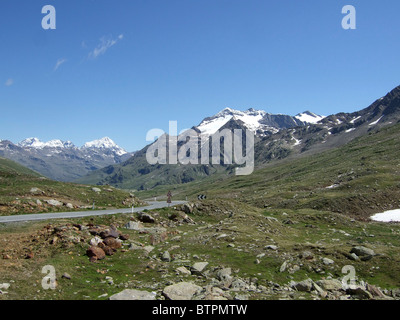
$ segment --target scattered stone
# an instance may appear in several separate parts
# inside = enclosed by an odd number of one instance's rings
[[[186,267],[182,266],[183,267],[179,267],[175,270],[179,273],[185,274],[187,275],[191,275],[191,271],[189,271]]]
[[[166,251],[162,254],[161,259],[162,261],[167,262],[171,262],[171,257],[169,251]]]
[[[142,224],[142,223],[134,221],[129,221],[124,227],[127,229],[139,231],[144,229],[143,225]]]
[[[71,277],[68,273],[64,273],[62,276],[62,278],[64,278],[70,280],[71,278]]]
[[[372,259],[374,257],[371,255],[366,255],[368,256],[364,256],[360,258],[362,262],[363,261],[368,261]]]
[[[293,274],[299,270],[300,270],[300,266],[299,265],[296,265],[292,266],[292,267],[288,269],[288,272],[291,274]]]
[[[165,287],[163,291],[163,294],[167,299],[172,300],[191,300],[195,293],[199,290],[201,290],[201,287],[192,283],[188,282],[182,282],[175,284]]]
[[[361,246],[356,246],[351,249],[350,253],[354,253],[355,254],[359,257],[366,256],[375,256],[375,254],[374,250]]]
[[[322,262],[326,265],[330,265],[335,263],[334,262],[332,259],[327,258],[323,257],[325,258],[322,258]]]
[[[269,216],[264,217],[269,221],[272,222],[279,222],[279,220],[277,218]]]
[[[328,293],[319,286],[319,285],[314,282],[313,281],[313,286],[312,290],[315,290],[321,298],[326,298],[327,294]]]
[[[128,240],[129,239],[129,235],[125,234],[121,234],[119,237],[119,239],[123,240],[124,241]]]
[[[155,223],[155,219],[149,214],[144,212],[139,212],[138,214],[138,218],[141,222],[146,223]]]
[[[232,272],[231,268],[224,268],[219,270],[218,270],[216,274],[217,279],[221,281],[225,280],[229,278],[231,278],[231,274]]]
[[[281,266],[279,271],[282,273],[286,270],[288,263],[286,260]]]
[[[110,285],[114,285],[114,282],[112,277],[108,276],[106,276],[105,279],[106,279],[108,284]]]
[[[236,279],[232,282],[231,286],[231,290],[236,291],[244,291],[248,289],[248,285],[241,279]]]
[[[275,245],[268,245],[264,248],[272,250],[276,250],[279,248]]]
[[[338,280],[334,279],[327,279],[323,280],[320,280],[316,282],[318,286],[320,286],[323,290],[328,291],[335,291],[342,290],[342,282]]]
[[[189,214],[193,213],[193,206],[190,204],[184,204],[182,208],[183,212],[187,213],[185,214]]]
[[[11,285],[10,283],[0,283],[0,290],[8,290]]]
[[[126,289],[122,291],[109,297],[109,300],[155,300],[156,298],[156,293],[154,292],[143,291],[134,289]]]
[[[70,209],[74,209],[74,207],[71,203],[67,203],[65,206]]]
[[[100,237],[96,236],[90,240],[90,245],[93,246],[98,246],[102,241],[102,239]]]
[[[34,187],[30,189],[30,193],[34,195],[37,195],[44,194],[44,192],[38,188],[36,187]]]
[[[301,259],[312,260],[314,257],[312,253],[313,252],[307,251],[305,251],[301,253],[300,256]]]
[[[201,275],[205,268],[207,267],[208,263],[209,262],[196,262],[191,268],[191,273],[195,275]]]
[[[115,227],[111,227],[108,229],[104,230],[100,232],[100,237],[103,239],[110,237],[115,238],[119,238],[120,234],[116,228]]]
[[[103,240],[103,242],[104,244],[114,250],[118,249],[122,247],[121,241],[112,237],[108,237]]]
[[[361,299],[372,299],[372,294],[370,293],[365,289],[359,286],[355,288],[350,287],[345,291],[349,294],[354,295]]]
[[[103,249],[103,250],[107,256],[110,256],[114,254],[114,250],[110,247],[109,246],[105,246],[101,248]]]
[[[63,203],[57,200],[53,199],[49,200],[45,200],[49,205],[54,206],[63,206]]]
[[[361,259],[354,253],[350,253],[348,256],[349,259],[354,261],[358,261]]]
[[[293,221],[289,219],[286,219],[281,222],[284,224],[290,225],[288,224],[292,225],[295,223]]]
[[[292,288],[293,288],[298,291],[303,292],[311,292],[311,291],[313,287],[313,282],[311,279],[307,279],[300,282],[292,284]]]
[[[105,258],[105,254],[104,250],[98,247],[94,246],[93,246],[88,249],[87,250],[86,254],[90,257],[90,261],[93,262],[97,260],[101,260]]]
[[[366,287],[367,291],[373,295],[373,296],[381,298],[385,298],[386,297],[382,292],[382,291],[375,286],[373,285],[367,284]]]
[[[101,192],[101,189],[94,187],[93,186],[92,191],[93,191],[97,193]]]
[[[150,245],[143,247],[144,250],[148,253],[149,253],[154,250],[154,247]]]

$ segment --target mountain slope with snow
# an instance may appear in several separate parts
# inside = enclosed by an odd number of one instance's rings
[[[127,151],[120,147],[112,140],[108,137],[104,137],[104,138],[96,140],[91,141],[84,144],[81,148],[82,149],[97,149],[102,150],[106,149],[113,150],[117,155],[121,156],[128,153]]]
[[[227,108],[210,117],[206,118],[197,126],[193,127],[194,131],[209,136],[221,129],[249,128],[255,132],[255,161],[256,169],[275,161],[292,158],[297,158],[312,154],[317,154],[326,150],[337,148],[346,144],[355,139],[369,134],[386,126],[400,123],[400,86],[393,90],[387,95],[366,108],[354,113],[338,113],[323,117],[308,111],[292,116],[279,114],[275,115],[259,110],[250,109],[245,111],[240,111]],[[161,185],[171,185],[206,179],[210,176],[225,176],[235,173],[231,165],[225,166],[219,164],[179,165],[150,165],[145,158],[149,146],[146,146],[133,157],[121,164],[116,164],[93,172],[89,175],[80,179],[81,183],[107,184],[122,188],[142,190],[151,189]],[[201,138],[199,143],[203,143]]]
[[[263,110],[256,110],[252,108],[244,111],[241,111],[229,108],[226,108],[211,117],[205,118],[196,128],[204,135],[209,136],[214,134],[231,120],[240,121],[244,127],[256,133],[263,135],[262,133],[275,133],[282,129],[304,125],[307,123],[314,123],[325,117],[323,117],[310,112],[305,112],[294,117],[288,115],[278,114],[270,114]]]
[[[305,111],[305,112],[297,114],[295,117],[297,119],[303,122],[308,123],[316,123],[325,118],[326,117],[322,116],[316,114],[309,111]]]
[[[38,172],[52,179],[62,181],[73,181],[87,174],[92,171],[114,164],[120,163],[130,158],[134,154],[128,152],[116,144],[114,141],[107,137],[85,143],[82,147],[77,147],[70,141],[63,141],[56,139],[44,142],[37,138],[32,137],[15,144],[10,141],[4,140],[0,140],[0,156],[10,159]]]

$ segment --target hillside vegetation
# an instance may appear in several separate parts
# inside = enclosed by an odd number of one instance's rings
[[[139,203],[138,199],[126,191],[119,190],[108,186],[102,186],[98,188],[91,186],[59,182],[48,179],[35,172],[16,163],[8,159],[0,158],[0,215],[7,215],[29,213],[34,213],[78,210],[87,209],[92,209],[94,203],[96,208],[117,207],[127,207]]]
[[[218,177],[186,184],[158,188],[154,190],[137,193],[144,197],[152,197],[166,194],[167,189],[172,189],[174,194],[178,198],[196,199],[198,194],[205,194],[209,199],[220,198],[229,198],[254,205],[260,208],[284,208],[297,209],[306,208],[331,211],[351,215],[363,219],[384,209],[400,208],[400,123],[389,127],[385,127],[371,132],[365,136],[356,139],[344,146],[317,154],[290,160],[283,160],[272,163],[248,176]]]

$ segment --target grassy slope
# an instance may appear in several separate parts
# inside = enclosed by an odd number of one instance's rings
[[[172,189],[176,197],[194,199],[198,193],[206,194],[209,199],[218,198],[231,198],[260,207],[301,209],[306,208],[326,210],[354,215],[360,218],[364,218],[383,209],[400,208],[400,160],[400,124],[378,130],[358,139],[342,147],[314,155],[291,160],[285,160],[268,165],[265,169],[258,170],[248,176],[220,177],[192,183],[159,188],[149,191],[137,193],[143,197],[152,197],[165,194],[168,188]],[[334,184],[335,188],[326,188]]]
[[[174,187],[166,187],[140,194],[147,197],[166,193],[167,188],[171,188],[175,198],[194,198],[199,193],[208,194],[208,200],[199,203],[202,208],[191,215],[196,225],[178,224],[174,226],[163,223],[171,234],[168,240],[155,245],[154,251],[148,256],[141,250],[120,252],[95,264],[89,262],[85,253],[88,243],[82,242],[65,247],[54,247],[46,240],[37,235],[47,222],[17,226],[0,226],[0,233],[4,235],[1,254],[8,254],[12,259],[0,260],[0,282],[14,280],[4,299],[106,299],[112,294],[127,288],[145,289],[160,294],[164,286],[172,282],[184,280],[206,285],[208,280],[192,276],[177,275],[175,269],[179,266],[189,266],[198,261],[207,261],[211,270],[216,267],[231,267],[237,277],[248,279],[257,278],[258,284],[268,287],[270,281],[283,285],[308,278],[318,280],[328,276],[343,278],[342,266],[353,265],[356,269],[358,279],[386,288],[400,287],[399,271],[400,259],[399,225],[358,221],[332,211],[354,214],[361,218],[384,207],[398,206],[399,192],[399,158],[400,124],[356,140],[343,147],[312,156],[273,164],[248,176],[228,178],[212,177],[208,180]],[[130,215],[57,221],[57,225],[72,223],[114,224],[122,230],[122,226],[131,219]],[[43,276],[40,271],[45,264],[54,265],[57,271],[59,288],[54,291],[37,291]],[[373,249],[379,254],[370,261],[351,261],[347,256],[353,245],[363,245]],[[124,229],[134,243],[149,244],[150,235]],[[168,220],[168,216],[174,212],[174,208],[166,208],[152,213],[159,221]],[[248,293],[252,299],[279,299],[279,291],[273,294]],[[160,261],[159,256],[168,249],[175,259],[172,263]],[[35,252],[35,258],[27,260],[22,258],[25,247]],[[300,258],[301,253],[306,250],[312,252],[315,258],[309,261]],[[320,261],[323,257],[332,259],[335,264],[327,266]],[[284,261],[288,262],[288,270],[280,273],[279,269]],[[71,275],[71,281],[60,277],[65,271]],[[107,284],[106,276],[113,277],[114,285]],[[271,244],[279,246],[277,251],[266,249]],[[326,189],[337,182],[340,187]],[[260,253],[266,254],[257,259]]]
[[[358,139],[343,147],[316,155],[273,164],[248,176],[228,178],[213,177],[209,180],[173,187],[164,187],[141,195],[148,197],[166,193],[167,188],[171,188],[175,198],[194,198],[199,193],[206,193],[209,199],[200,203],[201,210],[196,210],[191,216],[197,225],[178,224],[167,228],[171,234],[168,240],[155,245],[154,251],[148,256],[141,250],[120,252],[97,263],[90,263],[85,253],[88,244],[82,242],[65,247],[55,247],[38,235],[47,222],[16,226],[0,226],[3,241],[1,254],[8,254],[12,259],[0,260],[0,282],[15,280],[3,299],[106,299],[112,294],[127,288],[143,289],[160,293],[165,285],[182,280],[195,282],[205,286],[208,280],[191,276],[177,275],[175,269],[179,266],[189,266],[198,261],[207,261],[211,270],[216,267],[231,267],[235,276],[247,279],[257,278],[258,284],[268,287],[270,281],[283,285],[308,278],[318,280],[328,276],[343,278],[342,267],[346,265],[354,265],[358,279],[386,288],[400,287],[399,273],[400,259],[399,243],[400,226],[395,224],[355,221],[334,211],[350,214],[363,218],[386,207],[398,207],[399,192],[400,124]],[[114,224],[122,230],[122,226],[131,219],[130,215],[57,221],[57,225],[72,223]],[[54,291],[37,290],[44,275],[39,271],[46,264],[55,265],[58,277],[58,288]],[[353,245],[362,245],[374,249],[378,255],[369,261],[351,261],[347,256]],[[124,229],[133,242],[149,245],[150,235]],[[174,208],[166,208],[152,213],[158,221],[165,220],[174,212]],[[253,299],[277,299],[280,293],[266,295],[253,292],[249,295]],[[175,260],[170,263],[161,261],[159,257],[165,250],[169,250]],[[27,247],[35,253],[35,259],[23,260],[23,254]],[[315,258],[309,261],[299,258],[304,250],[311,251]],[[323,257],[332,259],[335,264],[327,266],[320,261]],[[279,269],[284,261],[288,262],[288,270],[280,273]],[[71,281],[60,277],[65,271],[71,275]],[[272,244],[279,246],[277,251],[265,249]],[[114,285],[107,284],[107,276],[113,277]],[[339,184],[337,188],[326,189],[333,184]],[[41,179],[29,177],[37,183]],[[257,259],[260,252],[266,255]]]
[[[76,230],[69,233],[55,244],[50,241],[54,235],[45,238],[42,231],[47,229],[48,222],[33,223],[28,225],[0,226],[1,240],[0,255],[11,255],[10,259],[0,259],[0,283],[13,281],[7,295],[0,296],[0,299],[107,299],[111,295],[127,288],[155,291],[160,298],[162,289],[173,282],[190,281],[204,287],[212,282],[212,275],[208,278],[178,274],[175,269],[181,266],[189,267],[200,260],[209,262],[208,270],[223,267],[231,267],[234,276],[271,288],[271,281],[282,286],[287,285],[291,280],[298,281],[311,278],[317,281],[326,277],[343,278],[342,268],[346,265],[354,265],[358,279],[387,289],[400,287],[400,263],[399,241],[400,226],[375,223],[358,222],[337,214],[312,210],[271,210],[259,209],[234,201],[215,200],[202,202],[200,208],[190,215],[197,225],[168,223],[168,240],[154,245],[154,250],[148,255],[141,249],[129,250],[129,243],[149,245],[151,236],[142,232],[124,229],[123,225],[132,218],[129,214],[58,221],[51,226],[64,226],[73,223],[117,226],[122,232],[130,236],[130,240],[124,242],[125,252],[120,251],[96,263],[91,263],[85,254],[89,241],[73,241],[77,237],[82,237],[83,233]],[[374,249],[379,255],[368,261],[351,261],[346,256],[353,245],[363,245]],[[45,265],[55,266],[58,285],[57,290],[42,290],[40,283],[44,275],[40,272]],[[252,299],[279,299],[286,291],[278,290],[267,293],[245,292]],[[150,212],[159,223],[169,221],[168,216],[177,212],[172,207]],[[170,262],[162,261],[159,256],[168,249],[174,261]],[[314,254],[314,259],[308,260],[299,258],[304,250]],[[332,259],[335,264],[327,266],[322,263],[322,258]],[[34,252],[34,259],[23,259],[26,251]],[[289,265],[285,272],[280,272],[280,267],[285,260]],[[277,245],[279,250],[270,250],[265,247],[272,244]],[[300,296],[311,298],[308,294],[295,293],[294,300]],[[61,277],[65,272],[71,276],[71,280]],[[109,284],[106,277],[111,277],[114,284]],[[289,218],[294,224],[285,224]],[[233,297],[240,292],[230,292]],[[154,224],[144,224],[150,227]]]
[[[104,186],[99,187],[102,191],[98,193],[93,191],[91,186],[80,185],[71,183],[66,183],[50,180],[31,170],[4,158],[0,158],[0,215],[6,215],[28,213],[63,211],[72,210],[62,206],[58,207],[52,206],[48,206],[45,201],[51,199],[55,199],[65,203],[72,203],[77,209],[81,206],[91,206],[94,200],[97,207],[126,207],[129,205],[123,205],[123,201],[128,199],[133,200],[128,192]],[[41,189],[37,192],[31,193],[31,188],[36,188]],[[38,205],[37,200],[40,200],[42,204]]]

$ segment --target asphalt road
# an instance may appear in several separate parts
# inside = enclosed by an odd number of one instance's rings
[[[112,215],[120,213],[132,213],[132,208],[126,208],[124,209],[102,210],[95,210],[68,212],[47,213],[37,214],[14,215],[12,216],[0,216],[0,223],[22,222],[29,221],[45,220],[65,218],[73,218],[95,216],[108,215]],[[133,212],[138,212],[146,209],[148,210],[161,208],[168,207],[168,203],[165,201],[148,202],[149,204],[148,206],[133,208]],[[182,204],[187,202],[185,201],[172,201],[171,206]]]

